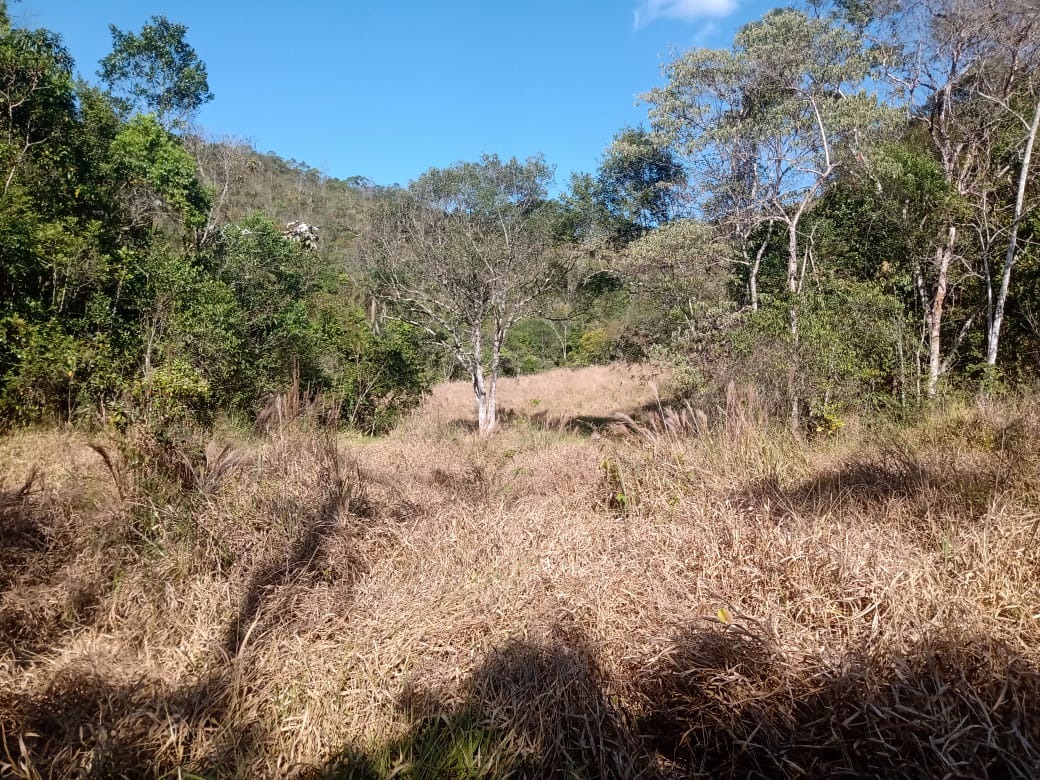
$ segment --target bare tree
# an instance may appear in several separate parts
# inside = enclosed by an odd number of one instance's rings
[[[217,229],[231,220],[229,212],[230,199],[251,173],[250,156],[253,152],[253,146],[248,140],[231,136],[216,138],[210,137],[200,128],[191,128],[191,132],[182,136],[185,145],[195,158],[200,179],[213,193],[205,225],[199,229],[197,240],[199,246],[204,245]]]
[[[365,245],[370,268],[382,297],[388,302],[391,315],[420,328],[447,348],[472,379],[480,434],[490,434],[497,422],[497,382],[500,372],[502,344],[508,331],[553,284],[561,261],[552,251],[542,209],[552,172],[541,158],[503,162],[496,156],[486,156],[476,163],[461,163],[446,169],[431,169],[409,187],[388,197],[377,211]]]

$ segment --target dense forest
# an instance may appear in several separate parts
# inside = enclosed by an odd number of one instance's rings
[[[21,777],[1035,777],[1040,775],[1040,551],[1040,422],[1035,401],[1040,352],[1040,11],[1033,0],[815,0],[772,10],[740,29],[728,48],[682,51],[641,97],[646,123],[618,129],[595,169],[558,181],[551,160],[493,155],[428,170],[404,186],[340,178],[196,125],[199,108],[212,100],[206,66],[183,24],[155,15],[139,30],[112,29],[112,48],[87,82],[57,33],[16,26],[0,1],[0,774]]]

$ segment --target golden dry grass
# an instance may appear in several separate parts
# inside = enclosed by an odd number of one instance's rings
[[[508,420],[497,435],[482,440],[467,429],[472,404],[465,384],[443,385],[401,429],[382,439],[333,438],[300,425],[256,441],[239,440],[220,487],[152,500],[147,494],[118,497],[102,462],[80,434],[20,433],[0,441],[3,541],[0,584],[0,773],[18,777],[337,777],[1036,776],[1040,771],[1040,446],[1040,417],[1027,400],[956,407],[902,429],[870,433],[852,424],[840,438],[805,444],[764,426],[749,394],[733,393],[725,409],[704,410],[700,437],[655,424],[656,393],[636,369],[597,367],[505,381],[499,395]],[[615,411],[631,415],[644,435],[612,435]],[[45,476],[21,491],[33,465]]]

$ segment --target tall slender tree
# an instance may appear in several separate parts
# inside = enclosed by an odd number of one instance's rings
[[[687,53],[667,67],[668,84],[645,95],[650,105],[653,126],[693,160],[705,186],[704,208],[723,212],[734,205],[739,238],[748,239],[760,225],[779,226],[786,231],[786,294],[788,298],[790,335],[794,346],[798,346],[798,305],[808,261],[802,250],[802,219],[837,171],[861,152],[884,116],[877,103],[863,88],[872,62],[859,35],[830,17],[813,16],[793,9],[779,9],[744,27],[737,35],[732,50],[695,50]],[[750,262],[752,306],[757,305],[757,274],[762,248]],[[791,424],[797,427],[799,402],[793,393],[795,364],[791,363]]]
[[[934,397],[960,340],[969,332],[976,315],[968,314],[952,343],[943,343],[948,300],[957,282],[956,268],[965,268],[964,278],[983,277],[986,288],[986,362],[995,364],[1001,327],[1019,245],[1019,229],[1026,211],[1026,189],[1040,114],[1040,82],[1035,75],[1040,64],[1040,16],[1032,0],[845,0],[838,4],[849,8],[879,43],[886,55],[883,72],[892,90],[888,99],[903,108],[910,123],[923,130],[955,201],[934,236],[931,262],[917,264],[915,274],[923,305],[928,357],[926,391]],[[1004,256],[996,291],[991,268],[998,253]],[[1016,186],[1002,186],[1003,180],[1017,180]]]

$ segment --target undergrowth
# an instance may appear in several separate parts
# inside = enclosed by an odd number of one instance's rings
[[[467,388],[443,387],[401,430],[381,440],[346,439],[307,419],[284,419],[262,436],[215,439],[198,430],[160,442],[138,434],[102,440],[60,431],[15,432],[0,442],[0,772],[13,777],[298,777],[303,778],[476,777],[1034,777],[1040,774],[1040,417],[1032,397],[955,404],[906,424],[868,429],[853,418],[832,436],[800,439],[764,420],[753,393],[734,387],[718,409],[668,408],[629,374],[599,368],[504,382],[502,395],[514,404],[510,422],[490,440],[466,431]],[[598,408],[587,401],[590,384],[605,398]]]

